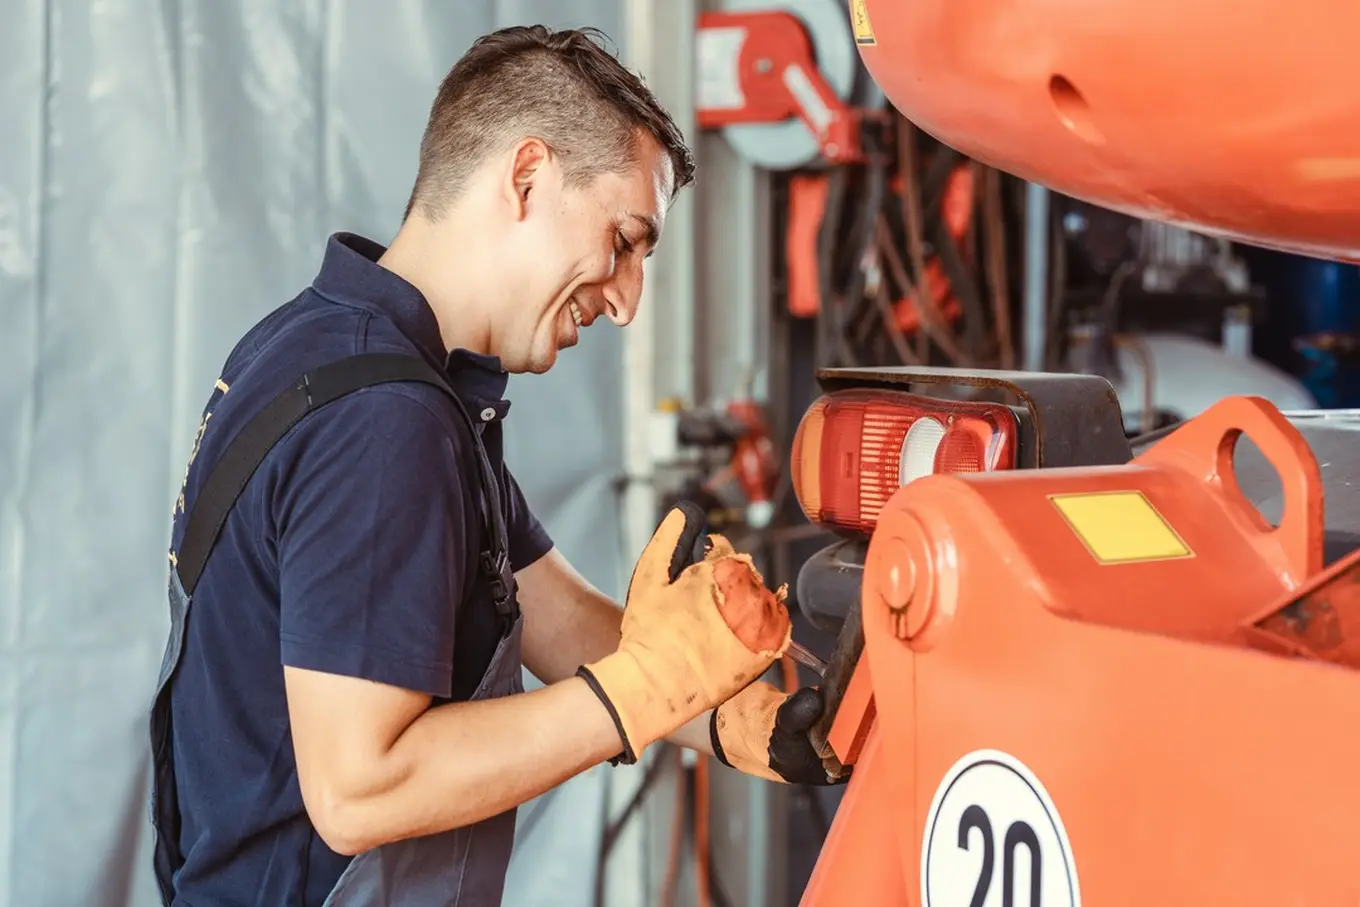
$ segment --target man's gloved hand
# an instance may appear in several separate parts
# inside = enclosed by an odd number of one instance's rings
[[[808,732],[823,714],[824,702],[820,688],[807,687],[789,695],[769,683],[755,682],[713,711],[710,728],[713,749],[718,760],[749,775],[774,781],[810,785],[844,784],[849,775],[832,755],[826,765],[813,747]]]
[[[624,742],[623,762],[634,762],[649,744],[668,735],[707,710],[725,702],[766,671],[784,652],[791,638],[791,622],[783,601],[784,589],[771,593],[747,556],[738,554],[717,535],[703,560],[693,563],[694,549],[704,528],[704,515],[696,506],[683,504],[671,509],[637,562],[627,595],[618,651],[578,670],[611,712]]]

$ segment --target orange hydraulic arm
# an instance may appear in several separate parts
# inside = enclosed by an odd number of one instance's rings
[[[1322,572],[1322,487],[1316,460],[1298,432],[1264,400],[1232,397],[1182,427],[1127,465],[928,476],[903,486],[884,506],[869,544],[861,600],[864,648],[828,740],[854,772],[802,902],[805,907],[994,905],[998,907],[1343,905],[1360,903],[1360,864],[1354,831],[1360,785],[1360,553]],[[1244,433],[1266,454],[1283,479],[1284,517],[1271,528],[1237,489],[1231,468],[1233,443]]]
[[[1360,5],[1351,0],[1194,0],[1103,0],[1085,3],[1051,0],[849,0],[857,47],[870,74],[897,111],[932,135],[978,161],[1076,197],[1135,216],[1168,221],[1243,241],[1337,259],[1360,259],[1360,121],[1355,111],[1355,41],[1360,22]]]

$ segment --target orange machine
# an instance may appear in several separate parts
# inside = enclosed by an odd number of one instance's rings
[[[1011,387],[1000,373],[954,374],[964,384],[1007,387],[1027,405],[936,400],[903,390],[945,372],[824,370],[825,394],[799,427],[791,464],[795,487],[809,519],[848,535],[869,535],[859,607],[848,612],[826,684],[839,706],[826,743],[854,773],[802,900],[803,907],[991,907],[1360,904],[1353,826],[1360,787],[1360,553],[1322,571],[1323,501],[1319,465],[1299,432],[1269,404],[1257,398],[1227,398],[1123,465],[1047,467],[1041,448],[1094,462],[1100,457],[1043,437],[1045,409],[1034,407],[1025,386],[1101,381],[1087,376],[1026,376]],[[1244,434],[1263,452],[1283,479],[1283,519],[1273,528],[1243,495],[1234,477],[1233,449]],[[1107,422],[1094,416],[1049,431],[1102,432]]]
[[[1085,377],[844,368],[820,373],[826,395],[807,412],[795,441],[790,472],[808,519],[845,537],[803,568],[842,582],[838,642],[824,680],[832,719],[812,737],[854,772],[801,903],[806,907],[1076,907],[1360,905],[1360,868],[1353,833],[1360,783],[1360,549],[1323,570],[1323,495],[1318,460],[1296,427],[1260,398],[1228,398],[1132,458],[1118,456],[1122,434]],[[1109,208],[1255,244],[1344,260],[1360,258],[1360,134],[1350,78],[1360,4],[1317,0],[1301,11],[1267,0],[1150,3],[1132,0],[848,0],[853,32],[865,65],[892,104],[919,127],[978,161]],[[1236,443],[1248,436],[1282,478],[1282,518],[1272,526],[1241,492],[1234,470]],[[909,393],[947,378],[974,388],[966,401]],[[813,618],[821,588],[799,576],[799,604]]]
[[[1167,221],[1253,243],[1352,261],[1360,254],[1360,122],[1354,115],[1357,34],[1360,8],[1353,0],[1314,0],[1298,6],[1271,0],[1199,0],[1192,2],[1018,0],[848,0],[853,30],[864,64],[892,104],[913,123],[972,158],[1055,190],[1136,216]]]

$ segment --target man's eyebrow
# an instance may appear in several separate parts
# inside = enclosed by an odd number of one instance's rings
[[[649,218],[639,214],[633,213],[629,216],[643,225],[646,232],[644,236],[644,241],[646,245],[654,247],[657,245],[659,238],[659,228],[655,218]]]

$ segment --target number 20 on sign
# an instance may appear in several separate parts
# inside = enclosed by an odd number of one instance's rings
[[[1071,845],[1055,805],[1037,777],[1017,759],[999,751],[985,750],[971,753],[956,762],[938,786],[925,824],[921,858],[921,907],[1081,907],[1079,885]]]

